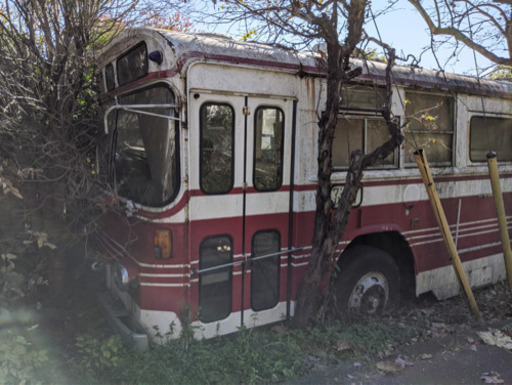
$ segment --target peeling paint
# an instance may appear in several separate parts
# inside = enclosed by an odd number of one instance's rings
[[[453,266],[446,266],[417,274],[417,279],[416,296],[430,291],[440,300],[452,297],[460,293],[460,285]],[[494,284],[505,279],[506,277],[504,261],[502,254],[497,254],[491,256],[470,261],[463,262],[463,267],[466,273],[469,282],[472,287],[479,287]]]

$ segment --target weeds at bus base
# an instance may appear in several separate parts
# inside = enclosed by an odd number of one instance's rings
[[[185,332],[181,339],[174,340],[162,333],[162,345],[153,345],[146,351],[139,351],[123,345],[98,314],[98,309],[86,290],[80,291],[69,309],[67,333],[70,337],[62,338],[43,337],[44,322],[37,327],[31,323],[25,326],[2,331],[0,349],[3,357],[7,357],[0,366],[0,383],[50,384],[66,382],[77,384],[151,384],[155,383],[178,384],[184,383],[203,384],[243,383],[248,384],[287,381],[340,362],[356,362],[367,368],[373,368],[382,360],[389,360],[402,345],[415,343],[444,334],[454,333],[472,323],[472,318],[462,297],[441,301],[426,299],[402,306],[391,313],[369,321],[350,324],[328,319],[305,330],[289,330],[286,323],[270,327],[241,330],[237,333],[208,340],[193,340]],[[500,329],[505,334],[512,332],[512,310],[509,293],[504,283],[475,292],[485,319],[507,321]]]
[[[133,350],[116,343],[106,342],[102,344],[96,339],[79,337],[76,344],[80,346],[81,357],[75,364],[76,368],[87,375],[86,383],[96,383],[102,381],[131,384],[143,384],[166,383],[172,384],[191,383],[249,383],[274,382],[293,378],[305,374],[307,369],[304,365],[304,355],[300,346],[289,336],[277,336],[273,333],[255,329],[243,330],[230,337],[217,337],[211,340],[190,341],[186,349],[182,340],[171,340],[163,345],[155,345],[146,351]],[[107,356],[117,365],[109,365],[106,360]],[[91,369],[94,369],[99,376],[95,378]]]
[[[184,383],[244,383],[249,384],[275,382],[297,378],[320,366],[334,364],[344,361],[361,361],[370,363],[377,357],[384,355],[395,347],[410,342],[415,338],[419,339],[427,337],[424,320],[418,320],[416,324],[400,327],[390,321],[384,320],[349,325],[336,321],[329,321],[304,330],[288,330],[286,324],[271,328],[242,329],[233,335],[221,336],[208,340],[189,340],[186,345],[182,339],[169,340],[163,345],[154,345],[148,350],[143,352],[122,347],[116,353],[116,366],[108,368],[97,363],[104,362],[104,357],[98,353],[99,347],[88,356],[84,356],[77,367],[85,366],[81,370],[85,370],[96,365],[100,378],[91,378],[88,383],[94,383],[100,380],[133,384],[169,383],[173,384]],[[83,338],[79,342],[83,346]],[[93,346],[96,342],[87,345]]]
[[[78,354],[76,361],[77,366],[88,376],[92,376],[96,373],[108,372],[113,371],[118,367],[120,359],[119,353],[121,353],[123,348],[120,337],[117,335],[113,335],[106,339],[102,340],[91,335],[83,335],[77,337],[75,344]]]
[[[334,364],[346,360],[359,360],[372,361],[372,356],[382,354],[395,346],[409,342],[411,338],[418,336],[423,325],[420,319],[418,327],[397,329],[396,325],[374,321],[362,324],[349,325],[336,321],[319,324],[304,331],[288,330],[285,324],[277,328],[241,329],[238,333],[228,336],[221,336],[208,340],[190,340],[186,346],[182,339],[168,341],[163,345],[154,345],[146,352],[124,349],[120,350],[119,365],[111,370],[112,380],[131,384],[170,383],[256,383],[277,382],[302,376],[318,365]],[[349,349],[340,351],[339,347],[342,340],[348,344]]]

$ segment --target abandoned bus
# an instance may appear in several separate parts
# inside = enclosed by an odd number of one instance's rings
[[[186,317],[199,338],[235,332],[240,326],[252,327],[278,321],[293,315],[297,292],[309,260],[313,230],[317,165],[317,120],[325,102],[325,75],[316,52],[299,52],[207,34],[188,34],[152,29],[133,29],[123,33],[102,51],[98,73],[104,117],[102,164],[127,214],[106,216],[97,240],[112,262],[107,269],[108,294],[103,300],[113,319],[125,321],[121,327],[142,338],[168,333],[178,338]],[[335,286],[350,293],[341,305],[348,311],[376,312],[395,300],[400,292],[416,295],[432,291],[440,300],[459,293],[459,286],[412,153],[416,145],[425,149],[470,285],[480,287],[506,278],[498,228],[485,154],[492,149],[498,154],[506,207],[512,205],[512,85],[414,68],[395,67],[392,113],[402,122],[407,122],[404,145],[365,173],[362,187],[339,249],[340,281]],[[384,99],[384,63],[354,61],[364,69],[357,81],[345,88],[333,148],[333,198],[342,191],[351,150],[370,151],[387,139],[387,128],[379,112]]]

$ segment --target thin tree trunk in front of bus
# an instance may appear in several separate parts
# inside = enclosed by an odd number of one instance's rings
[[[319,122],[318,147],[318,180],[316,192],[316,208],[314,228],[314,236],[312,244],[312,252],[298,299],[294,320],[295,326],[302,328],[317,314],[319,306],[322,302],[321,282],[325,272],[325,266],[335,251],[334,241],[330,237],[329,226],[332,207],[332,202],[330,198],[331,185],[330,181],[332,172],[332,144],[338,115],[340,94],[341,76],[341,48],[336,38],[328,44],[328,59],[327,96],[326,109],[323,113]]]
[[[312,253],[306,271],[303,283],[298,295],[294,321],[295,327],[304,328],[318,314],[324,302],[322,287],[322,283],[331,263],[334,259],[338,242],[347,223],[353,201],[342,204],[338,211],[343,208],[343,215],[338,216],[340,221],[335,227],[338,231],[333,233],[332,210],[334,205],[331,199],[332,145],[340,107],[340,91],[343,85],[362,72],[360,68],[350,71],[349,62],[351,54],[361,40],[366,4],[365,0],[351,2],[348,9],[347,26],[347,37],[342,45],[338,39],[338,23],[337,12],[333,12],[331,19],[322,19],[319,28],[327,44],[327,90],[326,107],[320,117],[318,139],[318,178],[316,194],[316,208],[312,246]],[[357,191],[355,187],[346,186],[343,195],[347,195],[347,191],[354,190],[354,201]]]
[[[334,204],[331,199],[332,149],[332,144],[338,116],[341,86],[360,73],[360,69],[356,69],[349,72],[343,70],[333,71],[335,61],[340,65],[336,68],[348,68],[348,57],[342,46],[328,44],[329,55],[328,60],[327,97],[326,108],[319,122],[318,157],[318,181],[316,195],[316,210],[312,248],[312,253],[297,300],[294,322],[294,327],[303,328],[308,325],[311,320],[318,316],[322,317],[326,310],[326,297],[323,292],[322,283],[327,282],[335,262],[337,247],[348,223],[352,207],[355,201],[360,188],[364,170],[378,160],[386,157],[403,142],[403,138],[400,128],[391,113],[391,99],[392,91],[391,70],[395,60],[394,51],[389,51],[390,55],[386,71],[387,101],[381,112],[387,124],[391,138],[369,154],[364,154],[361,149],[352,152],[344,188],[337,210],[333,213]]]
[[[333,204],[331,199],[332,145],[340,107],[340,91],[343,85],[360,74],[361,68],[349,71],[349,62],[350,56],[361,38],[366,1],[353,2],[354,6],[350,10],[348,32],[345,44],[341,45],[337,38],[337,15],[333,13],[333,19],[323,25],[324,35],[327,45],[327,90],[326,107],[319,120],[318,147],[318,178],[316,194],[316,208],[312,252],[303,283],[298,296],[294,320],[294,326],[301,328],[305,327],[318,312],[324,302],[321,285],[325,275],[334,257],[339,239],[347,223],[353,200],[349,205],[341,204],[344,208],[339,224],[335,226],[339,231],[333,232],[332,214]],[[358,189],[346,186],[343,196],[347,191],[354,190],[354,200]]]

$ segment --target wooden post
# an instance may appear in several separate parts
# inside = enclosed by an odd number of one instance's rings
[[[475,318],[480,319],[481,316],[470,286],[468,281],[455,245],[444,211],[440,202],[438,194],[425,156],[422,149],[420,149],[414,153],[415,158],[419,169],[431,203],[439,226],[450,256],[451,256],[454,268],[459,280],[463,287],[468,299]]]
[[[504,258],[510,292],[512,295],[512,253],[506,218],[506,214],[503,199],[499,178],[496,153],[490,151],[487,155],[488,165],[492,188],[497,212]]]

